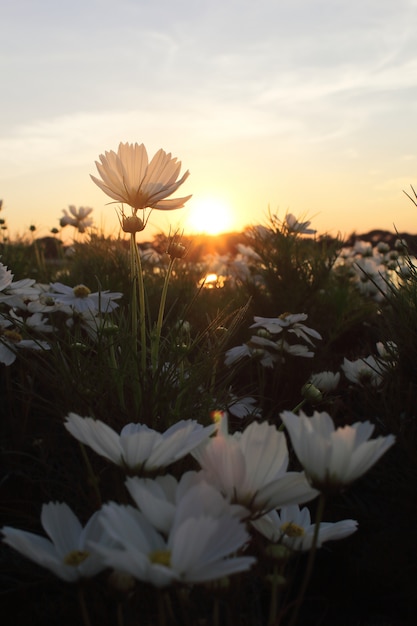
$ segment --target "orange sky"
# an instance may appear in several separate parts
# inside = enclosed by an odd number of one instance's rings
[[[1,7],[2,31],[0,50],[2,97],[0,124],[0,197],[5,201],[1,217],[6,220],[11,232],[24,234],[32,223],[42,236],[58,225],[63,209],[71,205],[92,207],[96,226],[117,233],[118,225],[114,207],[89,178],[95,171],[94,161],[106,150],[116,150],[120,141],[145,143],[150,156],[160,147],[176,156],[191,173],[180,194],[194,194],[186,209],[164,214],[153,212],[148,229],[187,228],[187,214],[207,210],[215,222],[214,206],[222,202],[224,215],[228,206],[232,216],[227,229],[240,230],[246,225],[264,222],[268,211],[307,217],[320,232],[348,234],[378,228],[417,231],[417,209],[402,192],[417,184],[415,113],[417,79],[416,0],[354,0],[350,3],[340,0],[215,0],[208,2],[185,0],[156,2],[67,0],[57,3],[50,0],[16,0]]]

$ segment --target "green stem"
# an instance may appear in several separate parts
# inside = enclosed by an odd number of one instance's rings
[[[134,249],[136,264],[137,282],[139,297],[139,321],[141,341],[141,358],[142,372],[144,375],[146,368],[146,318],[145,297],[144,280],[140,254],[135,240]]]
[[[99,488],[99,480],[95,474],[92,467],[87,453],[84,444],[79,442],[79,446],[81,450],[87,469],[88,477],[88,483],[92,486],[94,491],[96,495],[97,500],[98,508],[100,508],[102,504],[101,494]]]
[[[317,548],[320,525],[324,511],[326,499],[325,495],[322,492],[319,497],[315,521],[315,526],[312,546],[309,553],[307,564],[302,584],[299,591],[290,621],[288,626],[293,626],[297,623],[298,616],[313,570],[314,562]]]
[[[152,344],[152,367],[154,371],[158,364],[159,350],[160,340],[167,295],[168,287],[174,264],[176,258],[171,258],[169,264],[166,275],[161,296],[156,327],[155,334]]]
[[[304,399],[298,404],[297,404],[295,408],[290,412],[295,413],[296,413],[303,407],[306,402],[306,399]],[[279,431],[283,431],[285,430],[285,426],[283,422],[279,427],[278,429]]]
[[[84,626],[91,626],[91,622],[89,616],[87,608],[85,601],[84,593],[82,588],[80,584],[78,587],[78,599],[81,612]]]
[[[137,284],[136,265],[134,247],[136,246],[135,235],[136,234],[132,233],[130,239],[130,274],[132,283],[131,304],[130,302],[131,312],[131,328],[133,344],[134,350],[136,355],[137,351],[137,328],[138,322],[137,299]]]

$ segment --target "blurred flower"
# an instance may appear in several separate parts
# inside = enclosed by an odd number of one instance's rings
[[[20,332],[10,327],[13,326],[12,321],[5,319],[0,319],[0,362],[7,366],[11,365],[17,359],[17,350],[20,349],[45,350],[49,350],[50,348],[49,344],[44,341],[37,341],[30,339],[24,339]]]
[[[0,291],[1,291],[6,288],[10,285],[13,279],[13,275],[12,273],[4,264],[0,263]]]
[[[307,235],[314,234],[318,231],[317,230],[309,228],[311,221],[299,222],[293,214],[289,213],[285,216],[285,224],[286,228],[289,232],[293,232],[299,234],[303,234]]]
[[[258,417],[261,415],[261,410],[256,405],[256,400],[251,397],[244,397],[242,398],[237,398],[231,400],[227,407],[228,412],[233,416],[239,418],[244,418],[249,416]]]
[[[160,589],[175,582],[200,583],[216,580],[235,573],[247,570],[254,564],[256,558],[249,556],[236,556],[236,552],[245,546],[250,538],[244,524],[227,510],[219,511],[214,516],[210,511],[210,504],[214,491],[204,484],[189,491],[191,496],[182,498],[176,508],[174,517],[167,539],[160,535],[143,514],[130,506],[123,506],[111,503],[103,507],[101,519],[103,526],[113,539],[117,547],[112,548],[101,544],[93,546],[110,567],[129,574],[139,580],[150,583]]]
[[[318,332],[300,323],[307,319],[307,314],[295,314],[285,313],[276,318],[267,318],[255,316],[251,329],[257,329],[257,334],[252,336],[247,343],[230,349],[226,352],[225,365],[229,366],[246,357],[257,359],[265,367],[273,367],[277,363],[285,363],[285,353],[297,357],[304,357],[311,358],[315,354],[308,347],[314,345],[311,337],[318,339],[322,338]],[[308,346],[301,344],[291,344],[288,340],[294,336],[306,342]]]
[[[374,356],[370,355],[370,356],[351,361],[345,357],[341,368],[348,380],[356,384],[363,386],[369,385],[377,387],[382,383],[384,374],[386,369]]]
[[[311,518],[310,513],[307,507],[301,509],[296,505],[292,505],[282,508],[279,512],[275,510],[252,522],[252,526],[272,543],[282,543],[293,550],[302,551],[308,551],[312,548],[315,529],[315,524],[311,524]],[[319,526],[317,545],[318,549],[326,541],[343,539],[354,533],[357,529],[358,524],[356,520],[349,519],[333,523],[321,522]]]
[[[217,435],[195,449],[192,453],[202,468],[205,479],[212,484],[232,502],[240,504],[250,510],[254,516],[287,504],[305,502],[316,497],[317,492],[309,486],[304,473],[287,472],[288,462],[288,453],[285,435],[266,422],[261,423],[253,422],[242,432],[237,432],[230,436],[227,431],[227,417],[224,413],[219,422]]]
[[[135,471],[146,472],[152,472],[163,468],[184,457],[213,433],[216,427],[215,425],[204,427],[193,420],[181,420],[169,428],[162,434],[142,424],[131,423],[124,426],[119,434],[102,421],[88,417],[84,418],[74,413],[70,413],[66,418],[65,427],[76,439],[89,446],[96,452],[114,463],[128,468]]]
[[[318,389],[322,392],[325,393],[333,391],[337,388],[340,380],[340,372],[335,373],[331,371],[323,371],[318,373],[312,374],[310,378],[310,382]]]
[[[249,328],[261,328],[267,331],[273,335],[281,333],[284,331],[295,334],[299,339],[301,338],[312,345],[313,343],[310,337],[321,340],[322,338],[320,334],[315,330],[306,326],[300,322],[304,321],[308,318],[307,314],[301,313],[297,314],[285,313],[276,318],[267,318],[256,316],[254,318],[254,323]]]
[[[314,412],[313,417],[308,417],[301,411],[299,416],[289,411],[284,411],[280,416],[287,430],[295,452],[309,479],[312,486],[321,491],[338,491],[358,478],[373,466],[378,460],[394,443],[395,439],[393,435],[385,437],[380,436],[373,440],[368,441],[375,427],[369,421],[359,422],[336,429],[330,416],[325,412]]]
[[[69,212],[65,209],[63,209],[64,216],[60,220],[60,226],[64,227],[68,225],[71,225],[78,229],[79,233],[84,233],[87,227],[91,226],[93,223],[93,219],[90,217],[88,217],[93,210],[92,208],[84,207],[79,207],[78,212],[74,205],[69,205]]]
[[[38,299],[41,289],[36,283],[34,279],[25,278],[17,281],[13,281],[3,288],[3,292],[0,293],[0,303],[2,302],[6,304],[10,307],[26,310],[27,306],[27,302]]]
[[[168,199],[185,181],[189,175],[188,171],[177,181],[182,163],[160,148],[149,163],[146,149],[144,145],[120,143],[117,153],[111,151],[99,156],[100,162],[96,162],[96,166],[102,180],[91,175],[92,180],[109,196],[119,202],[128,204],[132,207],[134,214],[140,209],[151,208],[163,210],[170,210],[183,207],[185,202],[192,196],[180,198]]]
[[[1,528],[4,542],[28,558],[51,571],[58,577],[67,582],[73,582],[85,577],[91,577],[106,568],[101,558],[96,554],[92,554],[86,544],[92,540],[100,543],[104,540],[106,535],[102,527],[98,522],[98,512],[93,515],[84,528],[68,505],[64,503],[51,502],[42,506],[41,521],[43,527],[49,538],[43,537],[34,533],[9,527]]]
[[[73,288],[58,282],[50,284],[52,291],[43,296],[53,298],[57,304],[70,306],[74,310],[80,313],[88,311],[97,312],[110,312],[119,306],[114,300],[121,298],[123,294],[119,292],[109,292],[108,290],[92,293],[89,288],[82,284],[78,285]]]

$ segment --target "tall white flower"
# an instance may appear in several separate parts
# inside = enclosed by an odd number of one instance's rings
[[[149,163],[145,145],[139,144],[120,143],[117,153],[113,151],[106,152],[99,156],[100,162],[95,161],[101,180],[91,175],[92,180],[109,196],[118,202],[125,203],[132,207],[134,215],[140,209],[151,208],[163,210],[170,210],[183,207],[185,203],[191,196],[180,198],[168,199],[185,181],[189,175],[188,171],[177,181],[182,163],[160,148]]]
[[[283,508],[279,511],[274,510],[251,523],[256,530],[273,543],[281,542],[290,548],[297,551],[306,551],[310,550],[313,544],[315,529],[315,524],[311,522],[310,512],[307,507],[301,509],[296,505],[291,505]],[[323,543],[327,541],[343,539],[354,533],[357,529],[358,524],[356,520],[348,519],[333,523],[327,522],[320,522],[317,540],[317,547],[321,547]]]
[[[152,472],[167,466],[184,457],[213,433],[215,429],[215,425],[204,427],[193,420],[181,420],[169,428],[162,434],[142,424],[131,423],[124,426],[119,434],[102,421],[88,417],[84,418],[74,413],[70,413],[66,418],[65,427],[76,439],[89,446],[96,452],[116,464],[134,471],[147,472]]]
[[[285,435],[266,422],[261,423],[253,422],[242,433],[238,432],[231,435],[227,433],[227,417],[223,415],[217,435],[192,452],[202,468],[205,479],[212,484],[232,502],[240,504],[251,510],[252,517],[287,504],[305,502],[316,497],[317,491],[310,487],[303,472],[287,472],[288,462],[288,453]]]
[[[103,506],[101,519],[104,527],[116,544],[114,548],[100,544],[92,546],[104,559],[109,566],[160,588],[166,587],[175,582],[194,583],[202,583],[214,580],[249,569],[255,561],[254,557],[236,555],[246,544],[250,538],[245,526],[238,518],[231,515],[227,509],[219,510],[214,515],[209,508],[215,491],[203,483],[191,490],[188,497],[182,498],[177,505],[174,518],[167,536],[161,535],[140,511],[129,506],[121,506],[113,503]]]
[[[84,528],[69,506],[64,503],[51,502],[42,506],[41,521],[43,527],[49,538],[30,532],[6,526],[1,529],[4,542],[28,558],[51,571],[58,577],[67,582],[73,582],[85,577],[91,577],[107,567],[101,557],[89,549],[87,545],[89,541],[104,543],[109,539],[98,520],[98,512],[91,517]]]
[[[288,432],[295,452],[307,475],[313,487],[323,492],[340,490],[358,478],[371,468],[388,449],[394,444],[395,438],[391,435],[369,440],[375,427],[368,421],[360,422],[335,429],[332,418],[325,412],[314,412],[313,417],[308,417],[301,411],[299,416],[289,411],[284,411],[280,416]]]

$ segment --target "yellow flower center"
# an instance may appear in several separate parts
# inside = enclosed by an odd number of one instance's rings
[[[278,318],[279,319],[285,320],[288,317],[292,315],[290,312],[285,312],[281,314],[280,314]]]
[[[22,340],[22,336],[17,331],[13,330],[5,330],[0,334],[3,334],[6,339],[12,343],[18,343]]]
[[[153,563],[162,565],[170,567],[171,563],[171,552],[168,550],[155,550],[148,555],[149,560]]]
[[[285,535],[292,538],[299,537],[303,536],[305,533],[304,529],[302,527],[298,525],[293,522],[286,522],[280,526],[280,529],[283,533]]]
[[[79,565],[89,556],[89,552],[80,550],[75,550],[70,552],[65,556],[64,561],[65,564],[68,565],[75,567]]]
[[[73,289],[74,296],[78,298],[87,298],[91,291],[89,288],[82,284],[75,286]]]

